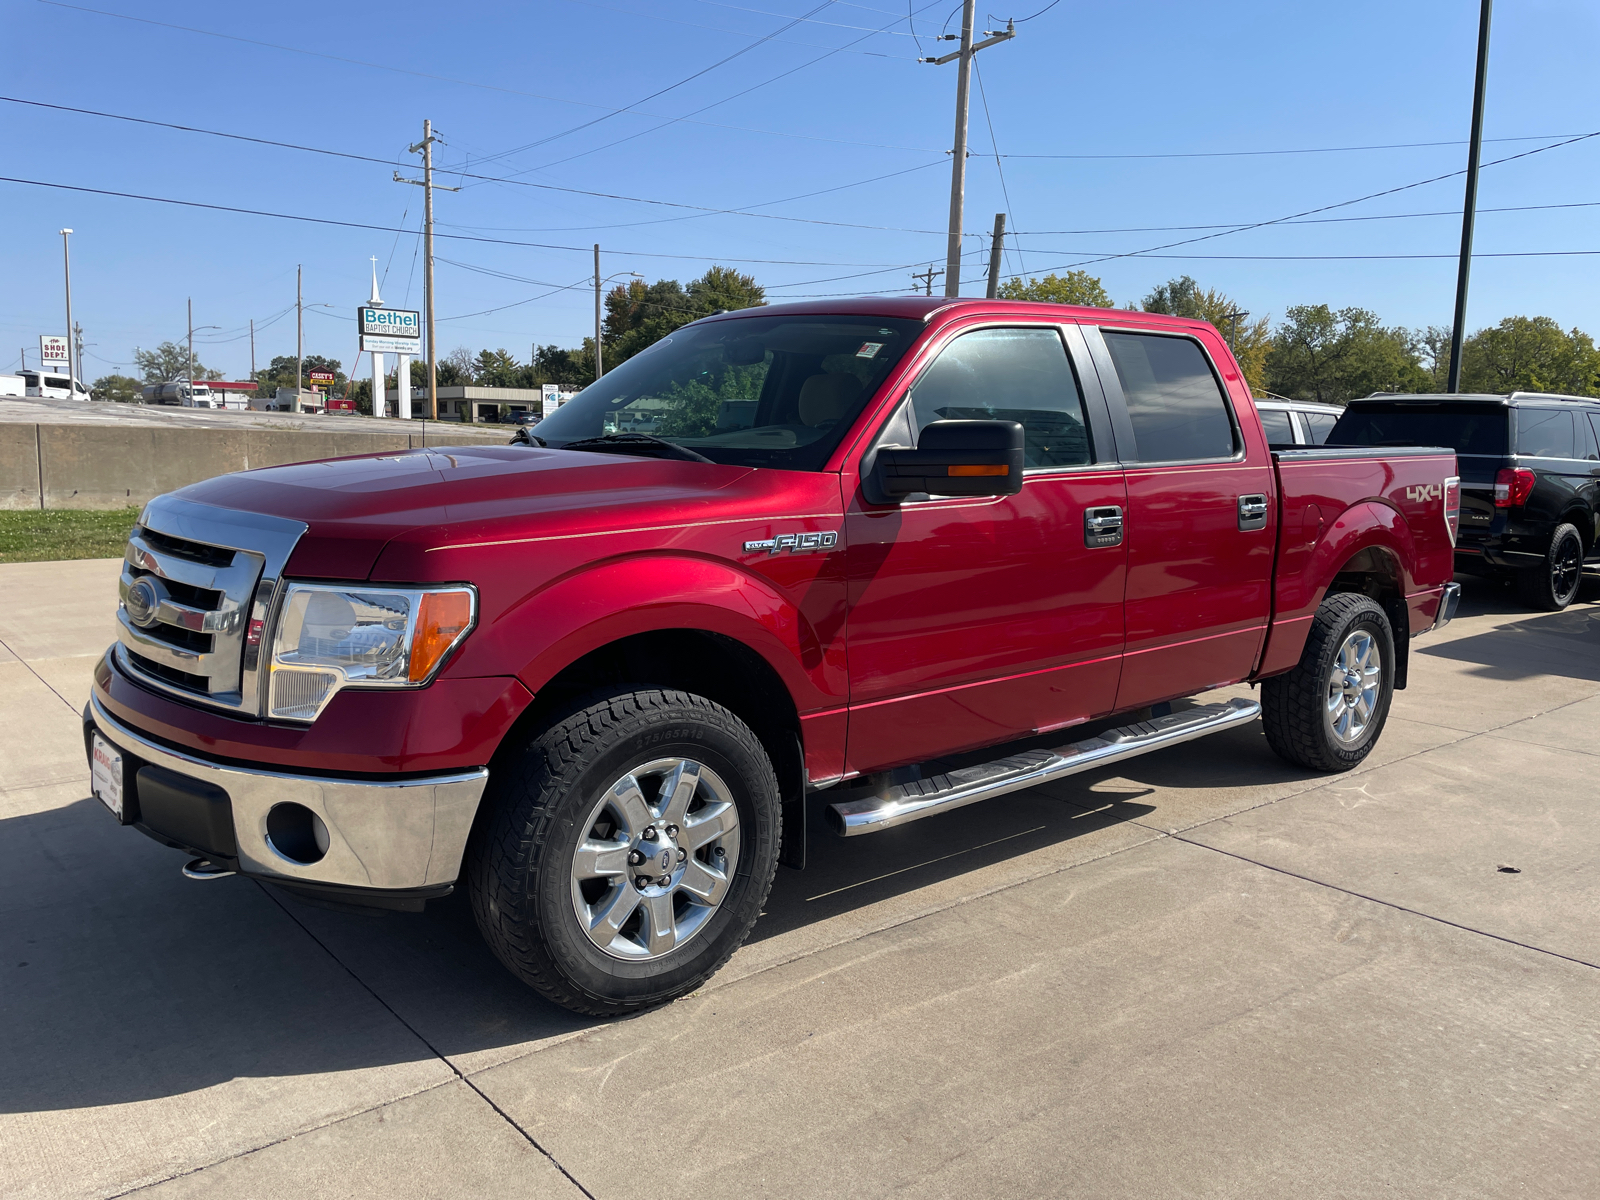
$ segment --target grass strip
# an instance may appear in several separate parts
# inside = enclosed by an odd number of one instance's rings
[[[131,529],[141,510],[135,506],[111,511],[69,510],[0,510],[0,563],[32,562],[122,557]]]

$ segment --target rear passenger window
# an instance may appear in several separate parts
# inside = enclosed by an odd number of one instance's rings
[[[1199,346],[1188,338],[1105,330],[1103,334],[1120,381],[1136,441],[1135,456],[1139,461],[1158,462],[1229,458],[1236,452],[1234,429],[1222,390]]]
[[[1319,445],[1325,444],[1337,420],[1334,416],[1324,413],[1313,413],[1301,411],[1299,415],[1302,422],[1306,427],[1311,444]]]
[[[1267,441],[1273,445],[1288,445],[1296,442],[1289,413],[1283,410],[1274,410],[1260,409],[1259,414],[1265,430]]]
[[[930,422],[945,419],[1011,420],[1021,424],[1025,432],[1025,468],[1086,465],[1092,461],[1082,396],[1058,331],[1046,328],[995,328],[963,334],[948,344],[912,387],[910,407],[915,437]]]
[[[1596,452],[1595,444],[1600,442],[1600,414],[1590,413],[1588,419],[1595,442],[1591,444],[1590,452],[1586,457],[1593,459],[1600,458],[1600,453]]]
[[[1523,456],[1572,459],[1577,457],[1573,416],[1570,410],[1542,409],[1522,407],[1517,410],[1516,453]]]

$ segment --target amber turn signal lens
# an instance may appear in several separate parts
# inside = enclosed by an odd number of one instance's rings
[[[424,592],[418,613],[416,632],[411,648],[408,677],[411,682],[420,682],[429,676],[472,622],[472,598],[470,592],[464,591]]]
[[[1009,464],[981,464],[979,465],[952,465],[947,468],[949,477],[1003,477],[1009,475]]]

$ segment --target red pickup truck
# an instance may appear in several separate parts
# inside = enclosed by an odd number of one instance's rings
[[[862,835],[1261,718],[1274,751],[1312,771],[1345,771],[1370,753],[1405,677],[1408,640],[1451,619],[1459,493],[1452,450],[1271,447],[1229,348],[1211,325],[1158,315],[1002,301],[899,298],[755,308],[696,321],[630,359],[508,446],[420,450],[249,471],[195,485],[149,503],[127,543],[116,642],[99,665],[84,722],[94,790],[122,822],[193,856],[191,876],[244,874],[323,900],[411,910],[464,885],[486,940],[511,971],[547,997],[585,1013],[617,1013],[683,995],[723,964],[750,931],[779,863],[804,864],[807,797],[843,836]],[[1171,703],[1239,681],[1260,682],[1260,702]]]

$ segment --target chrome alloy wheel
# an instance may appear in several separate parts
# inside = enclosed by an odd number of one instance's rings
[[[1348,636],[1341,646],[1330,673],[1325,700],[1326,719],[1335,738],[1346,746],[1358,743],[1369,727],[1374,716],[1382,680],[1382,658],[1377,638],[1369,631],[1358,629]]]
[[[571,865],[571,896],[578,921],[593,944],[609,956],[630,961],[651,961],[669,954],[703,929],[727,895],[738,862],[740,841],[737,807],[726,784],[707,766],[684,758],[664,758],[636,767],[607,788],[588,816]]]

